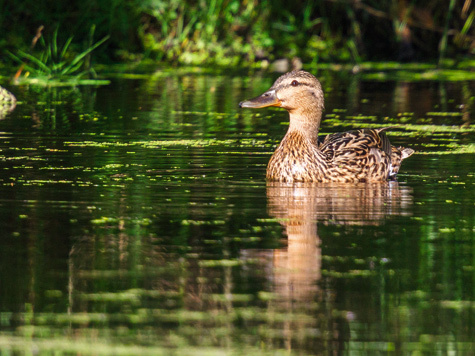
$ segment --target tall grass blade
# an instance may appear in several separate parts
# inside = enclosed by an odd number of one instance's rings
[[[57,41],[58,29],[56,29],[53,34],[53,37],[52,42],[50,47],[52,50],[52,58],[57,59],[58,51],[57,45]]]
[[[446,16],[446,19],[442,38],[440,43],[439,54],[439,64],[438,62],[439,67],[443,66],[443,60],[444,60],[447,49],[448,39],[449,26],[453,10],[455,6],[455,0],[450,0],[448,12]]]
[[[64,45],[59,58],[59,59],[63,60],[61,59],[65,58],[66,54],[73,39],[73,36],[72,36],[68,38],[68,39]]]
[[[39,71],[35,68],[27,64],[24,59],[23,59],[8,51],[5,52],[14,60],[20,64],[22,64],[24,69],[30,72],[35,72]]]
[[[71,73],[73,73],[82,65],[81,60],[91,52],[102,44],[109,39],[110,36],[105,36],[105,37],[97,42],[92,46],[87,49],[83,52],[76,56],[70,64],[66,67],[65,67],[61,73],[63,75]]]
[[[460,31],[462,35],[466,35],[471,28],[475,17],[475,10],[472,10],[463,27],[461,31]]]
[[[51,68],[50,68],[44,63],[39,59],[32,55],[27,53],[20,50],[18,53],[20,56],[24,58],[37,65],[40,69],[44,71],[44,73],[49,74],[51,73]]]

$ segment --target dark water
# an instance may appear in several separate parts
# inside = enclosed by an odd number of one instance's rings
[[[326,133],[361,127],[396,126],[389,135],[394,144],[412,147],[418,152],[403,163],[398,182],[369,185],[286,185],[265,183],[265,167],[274,148],[286,130],[287,113],[279,110],[244,111],[237,108],[238,101],[257,95],[271,85],[276,76],[184,74],[157,72],[140,77],[113,79],[110,86],[57,89],[30,87],[11,87],[21,103],[0,122],[0,355],[289,355],[386,354],[475,355],[475,130],[472,124],[475,82],[376,82],[345,74],[319,72],[326,94],[326,117],[321,132]]]

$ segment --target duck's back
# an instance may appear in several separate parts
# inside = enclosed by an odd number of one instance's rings
[[[328,162],[331,163],[331,174],[337,176],[346,177],[346,181],[384,181],[388,179],[394,178],[398,171],[402,160],[410,156],[414,151],[411,149],[397,148],[392,146],[388,138],[385,133],[386,128],[380,129],[363,129],[333,134],[319,138],[319,149]]]

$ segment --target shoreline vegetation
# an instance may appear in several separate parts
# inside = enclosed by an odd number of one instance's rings
[[[226,67],[256,67],[279,66],[285,70],[303,63],[311,67],[320,62],[359,64],[364,61],[387,61],[408,62],[417,61],[437,63],[439,67],[452,66],[475,55],[475,12],[472,1],[439,0],[421,1],[395,0],[381,1],[373,0],[357,1],[335,0],[294,2],[262,0],[145,0],[121,0],[52,2],[47,9],[40,3],[28,0],[20,2],[4,2],[0,14],[0,26],[6,30],[0,46],[2,52],[34,54],[45,49],[31,44],[32,39],[38,40],[37,31],[42,25],[46,46],[51,46],[53,42],[68,44],[69,50],[77,55],[83,53],[100,39],[109,38],[107,42],[94,50],[96,62],[104,63],[150,61],[176,65],[214,65]]]

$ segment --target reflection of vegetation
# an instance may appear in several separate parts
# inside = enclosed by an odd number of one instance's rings
[[[76,87],[68,86],[64,87],[50,86],[45,87],[39,86],[29,86],[28,93],[31,103],[25,103],[23,108],[28,111],[24,115],[25,118],[30,118],[35,128],[43,130],[68,130],[75,126],[82,121],[93,120],[95,116],[94,109],[97,89],[91,86],[84,86]]]
[[[96,74],[90,63],[90,57],[91,53],[108,39],[108,35],[94,44],[92,41],[94,31],[94,25],[91,29],[90,39],[90,43],[87,49],[78,54],[73,54],[70,50],[70,46],[74,37],[69,37],[62,47],[58,42],[58,29],[54,31],[52,39],[46,44],[43,37],[39,32],[36,39],[43,48],[38,56],[19,50],[17,55],[10,53],[11,56],[28,72],[23,81],[32,82],[51,85],[55,83],[68,84],[83,84],[88,83],[101,84],[97,81],[85,81],[83,78],[87,76],[95,76]]]

